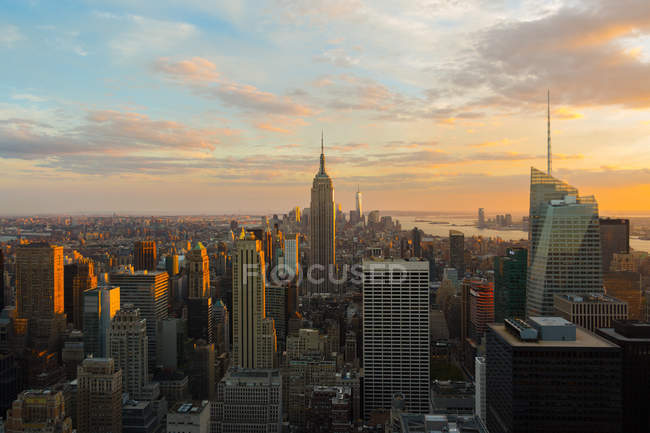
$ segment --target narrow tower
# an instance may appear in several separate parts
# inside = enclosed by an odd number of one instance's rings
[[[550,90],[547,90],[547,173],[550,177],[552,174],[552,159],[551,147],[550,124]]]

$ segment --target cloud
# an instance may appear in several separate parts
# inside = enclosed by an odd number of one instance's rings
[[[46,99],[42,97],[35,95],[27,93],[17,93],[19,94],[14,94],[10,97],[15,100],[21,100],[31,102],[42,102],[46,101]]]
[[[284,134],[288,134],[291,132],[290,130],[271,125],[267,123],[258,123],[254,125],[259,129],[265,130],[267,131],[280,133]]]
[[[139,55],[165,52],[197,36],[200,31],[192,24],[180,21],[159,20],[143,16],[130,14],[120,15],[102,12],[95,13],[98,18],[109,21],[110,25],[122,30],[119,34],[109,41],[108,45],[112,52],[122,59],[132,58]]]
[[[475,56],[459,67],[465,72],[453,80],[457,86],[463,86],[470,80],[477,86],[488,86],[496,95],[484,98],[483,102],[507,107],[524,105],[540,101],[544,89],[550,88],[554,99],[576,106],[618,105],[637,109],[650,107],[650,63],[645,62],[637,55],[632,55],[623,45],[623,38],[637,38],[650,34],[650,9],[644,0],[622,0],[614,2],[603,0],[595,0],[580,6],[564,7],[549,15],[529,21],[512,21],[497,25],[481,33],[475,47]]]
[[[552,116],[553,119],[568,120],[583,118],[584,116],[583,114],[573,110],[567,107],[559,107],[553,111]]]
[[[26,37],[22,34],[17,26],[9,24],[5,25],[0,25],[0,47],[13,48],[17,42],[25,38]]]
[[[13,158],[26,160],[69,157],[71,155],[82,155],[89,159],[96,158],[100,160],[108,154],[132,155],[149,151],[160,151],[178,154],[192,152],[197,156],[207,154],[216,149],[220,142],[221,137],[233,135],[237,131],[215,128],[194,128],[179,122],[164,120],[154,120],[144,114],[109,110],[89,111],[80,125],[63,131],[53,131],[49,125],[27,119],[13,118],[0,120],[0,158]]]
[[[507,138],[505,138],[500,140],[494,141],[486,141],[468,145],[471,147],[486,147],[499,146],[503,146],[512,144],[511,140]]]
[[[163,57],[156,60],[152,65],[154,71],[181,85],[187,86],[196,94],[203,97],[220,100],[226,106],[235,107],[247,112],[265,113],[278,115],[309,116],[315,112],[306,105],[298,103],[288,96],[281,96],[260,90],[251,85],[238,83],[220,76],[214,63],[199,57],[175,62],[168,58]]]
[[[349,67],[357,65],[360,63],[360,59],[358,57],[354,57],[348,54],[345,49],[339,47],[324,51],[324,52],[314,58],[315,61],[320,62],[327,62],[339,67]]]

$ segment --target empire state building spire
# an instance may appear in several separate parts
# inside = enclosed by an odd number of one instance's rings
[[[325,169],[324,145],[324,135],[322,130],[321,139],[321,146],[320,165],[319,174],[324,175],[326,174]]]

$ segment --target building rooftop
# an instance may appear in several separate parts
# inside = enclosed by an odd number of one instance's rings
[[[180,402],[174,405],[170,411],[170,413],[187,414],[191,414],[198,413],[202,412],[204,408],[208,405],[207,399],[202,401],[186,402]]]
[[[623,342],[650,342],[650,323],[641,322],[629,320],[615,320],[613,323],[614,328],[602,328],[598,329],[598,332],[612,337]]]
[[[487,324],[491,329],[509,344],[514,347],[549,348],[555,347],[560,348],[618,348],[618,346],[584,329],[576,327],[576,336],[575,340],[561,341],[550,340],[522,341],[514,335],[507,331],[504,324]]]
[[[598,293],[590,293],[588,294],[579,295],[575,294],[556,294],[555,297],[575,303],[623,303],[624,301],[618,299],[604,294]]]

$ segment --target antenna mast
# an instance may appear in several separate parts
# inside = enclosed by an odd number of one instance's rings
[[[547,90],[547,174],[550,176],[552,173],[552,159],[551,146],[550,123],[550,90]]]

